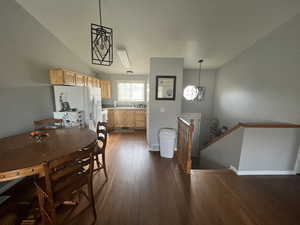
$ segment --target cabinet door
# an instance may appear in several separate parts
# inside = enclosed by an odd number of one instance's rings
[[[76,73],[76,86],[85,86],[85,75],[78,73]]]
[[[54,85],[63,85],[64,83],[64,78],[63,71],[60,69],[50,69],[49,71],[50,83]]]
[[[126,126],[124,127],[134,128],[135,126],[135,114],[134,110],[123,110],[127,112],[123,113],[126,115],[123,115],[127,118],[125,118]]]
[[[124,114],[124,110],[114,110],[114,126],[119,128],[121,127],[125,127]]]
[[[114,110],[108,110],[108,122],[107,126],[108,124],[108,129],[110,130],[114,128]]]
[[[112,81],[108,80],[106,82],[106,98],[110,99],[112,97],[111,90],[111,82]]]
[[[67,85],[75,85],[76,83],[76,77],[74,72],[68,70],[64,70],[64,84]]]
[[[106,99],[110,99],[111,97],[111,81],[107,80],[100,80],[100,86],[101,90],[102,98]]]
[[[87,75],[83,75],[84,77],[84,86],[87,87],[88,87],[88,76]]]
[[[107,98],[106,87],[106,82],[104,80],[100,80],[100,85],[102,98],[106,98],[105,99]]]
[[[114,126],[117,127],[126,127],[133,128],[135,127],[134,112],[133,110],[126,110],[121,109],[117,110],[114,110]]]
[[[98,80],[97,79],[93,77],[92,80],[92,86],[96,88],[98,87]]]
[[[93,78],[92,77],[88,77],[87,80],[87,86],[89,87],[93,87]]]
[[[145,129],[146,127],[146,115],[145,110],[136,110],[135,113],[135,127],[141,129]]]
[[[146,122],[144,121],[136,121],[135,127],[138,129],[146,129]]]

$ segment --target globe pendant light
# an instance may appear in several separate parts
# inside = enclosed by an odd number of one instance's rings
[[[99,9],[100,25],[95,24],[91,24],[91,50],[92,64],[100,65],[109,66],[113,63],[113,32],[112,28],[106,27],[102,25],[101,3],[101,0],[99,0]]]
[[[196,102],[201,102],[203,99],[204,101],[205,87],[200,86],[200,82],[201,68],[201,64],[202,64],[204,60],[202,59],[201,58],[198,62],[199,64],[198,81],[198,86],[194,85],[189,85],[184,88],[183,95],[186,100]]]

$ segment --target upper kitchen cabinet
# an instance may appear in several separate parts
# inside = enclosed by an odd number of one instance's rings
[[[92,77],[87,77],[87,86],[89,87],[93,87],[94,83],[94,78]]]
[[[76,86],[86,86],[86,75],[78,73],[76,73]]]
[[[51,69],[50,71],[49,69],[49,73],[50,79],[51,84],[64,84],[64,75],[62,70]]]
[[[76,85],[76,76],[75,72],[69,71],[70,70],[60,69],[52,69],[48,71],[50,72],[49,73],[50,79],[51,84],[60,85]]]
[[[63,70],[64,78],[64,84],[67,85],[76,85],[76,76],[75,72],[70,71],[66,70]]]
[[[50,80],[51,84],[56,85],[62,85],[79,86],[94,87],[101,88],[101,94],[102,98],[106,99],[110,99],[112,95],[111,92],[111,81],[107,80],[99,80],[94,77],[91,77],[81,73],[68,70],[64,69],[50,69],[49,72]]]
[[[111,81],[107,80],[100,80],[99,83],[100,81],[101,94],[102,98],[106,99],[110,99],[111,97]]]
[[[100,88],[99,81],[98,79],[94,78],[93,79],[93,87]]]

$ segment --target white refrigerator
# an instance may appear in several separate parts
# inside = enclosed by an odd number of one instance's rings
[[[59,114],[65,115],[69,112],[62,112],[62,106],[61,102],[68,102],[71,109],[76,109],[77,112],[83,112],[85,124],[87,126],[92,130],[96,131],[96,126],[98,121],[102,121],[102,114],[101,89],[99,88],[82,87],[66,86],[54,86],[55,110],[56,111],[54,114],[57,118]]]

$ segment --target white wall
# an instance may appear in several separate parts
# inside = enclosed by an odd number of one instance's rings
[[[0,114],[0,122],[1,126],[0,133],[0,137],[3,137],[20,133],[33,129],[32,121],[52,117],[54,105],[53,100],[53,92],[49,80],[48,69],[53,68],[66,68],[85,73],[91,74],[92,70],[88,65],[84,63],[68,49],[54,36],[29,14],[18,4],[13,0],[0,0],[0,26],[1,30],[0,39],[0,63],[1,67],[0,74],[0,103],[1,107]]]
[[[150,94],[148,106],[147,110],[148,114],[147,125],[147,139],[151,150],[157,150],[158,146],[158,133],[160,129],[165,127],[177,129],[177,118],[181,113],[182,88],[183,74],[183,66],[184,62],[183,58],[162,58],[156,57],[150,59],[150,69],[149,82]],[[159,101],[155,99],[155,94],[156,76],[165,75],[176,76],[176,96],[175,101],[171,101],[161,100]]]
[[[232,166],[236,169],[238,174],[243,175],[268,174],[280,174],[293,173],[295,167],[297,170],[296,161],[299,144],[299,136],[300,128],[240,128],[209,146],[200,153],[202,160],[226,167],[230,167]]]
[[[298,15],[272,32],[228,63],[221,67],[217,75],[215,99],[214,104],[214,115],[220,119],[224,125],[231,127],[238,121],[275,121],[295,123],[300,123],[300,66],[300,15]]]
[[[240,129],[234,131],[220,140],[209,146],[205,149],[200,152],[200,159],[204,159],[213,163],[227,167],[233,166],[238,169],[239,168],[241,152],[243,142],[244,132],[245,128],[238,128]]]
[[[295,164],[297,156],[299,143],[299,133],[300,129],[294,128],[246,128],[244,134],[241,157],[239,167],[239,171],[255,171],[259,170],[276,171],[293,171]]]
[[[205,96],[204,101],[198,102],[192,102],[185,100],[182,95],[182,113],[201,113],[200,136],[199,134],[200,144],[200,150],[209,139],[209,122],[213,117],[213,106],[214,94],[216,74],[217,70],[202,70],[201,75],[200,84],[206,88]],[[198,85],[198,70],[185,69],[183,72],[183,89],[188,85]]]

